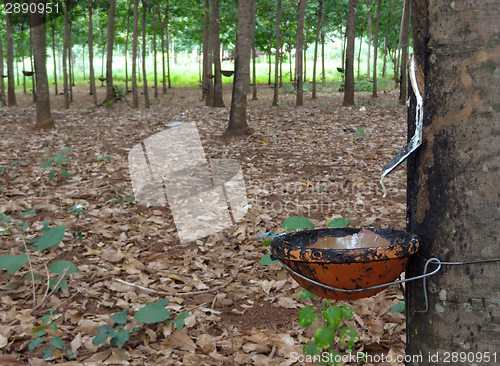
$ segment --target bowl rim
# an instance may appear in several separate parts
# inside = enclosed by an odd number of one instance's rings
[[[281,234],[271,240],[271,252],[274,257],[281,260],[293,261],[327,263],[358,263],[407,258],[418,251],[420,243],[417,235],[405,231],[397,230],[390,228],[385,229],[373,228],[322,228],[318,229],[310,229]],[[341,237],[356,234],[362,230],[369,230],[389,241],[391,245],[374,247],[349,249],[328,249],[308,248],[307,245],[312,245],[319,237],[330,236]],[[305,238],[307,242],[304,247],[299,247],[293,243]]]

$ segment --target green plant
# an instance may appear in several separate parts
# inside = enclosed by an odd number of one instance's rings
[[[111,315],[110,318],[116,325],[102,325],[98,327],[99,333],[93,338],[93,344],[97,346],[103,343],[110,337],[110,345],[113,347],[117,346],[121,348],[130,338],[131,333],[138,332],[142,327],[135,327],[129,330],[125,325],[127,321],[127,313],[128,309],[124,309],[122,312]],[[155,303],[149,303],[137,311],[134,316],[135,320],[141,323],[158,323],[162,322],[175,324],[175,325],[178,330],[182,330],[184,323],[184,319],[191,315],[187,312],[184,312],[178,315],[176,320],[171,320],[172,315],[165,307],[168,303],[168,299],[163,299]]]
[[[101,157],[98,158],[98,161],[103,162],[108,162],[108,161],[111,156],[115,156],[114,155],[113,153],[108,153],[107,156]]]
[[[117,100],[121,101],[125,99],[126,91],[124,86],[120,87],[115,87],[115,96],[116,100]]]
[[[73,215],[78,216],[81,214],[85,214],[86,212],[86,211],[83,207],[87,206],[86,205],[86,203],[82,203],[80,204],[76,204],[68,208],[67,210],[72,212]]]
[[[323,301],[320,309],[316,309],[309,304],[299,312],[299,325],[305,327],[311,326],[317,318],[321,318],[327,323],[315,329],[312,341],[307,344],[303,347],[304,354],[317,357],[312,359],[317,361],[321,361],[325,364],[332,364],[336,365],[341,363],[342,357],[341,353],[332,347],[337,336],[342,346],[346,348],[346,353],[351,353],[354,346],[359,339],[359,335],[354,328],[346,326],[341,327],[341,323],[343,319],[351,319],[355,312],[348,306],[344,304],[337,306],[333,306],[328,299]],[[325,353],[328,353],[328,360],[325,360]]]
[[[48,177],[49,177],[49,181],[52,181],[56,173],[57,168],[60,172],[61,176],[62,176],[67,179],[70,177],[69,174],[62,166],[64,164],[68,161],[68,158],[64,156],[64,154],[69,152],[72,150],[70,148],[66,148],[61,151],[61,152],[54,156],[48,161],[42,164],[41,165],[42,168],[46,169],[52,167],[54,168],[50,170]]]
[[[125,205],[125,207],[135,203],[135,197],[132,195],[127,196],[124,192],[128,188],[127,186],[121,187],[117,192],[117,188],[118,187],[114,186],[115,191],[115,195],[107,195],[108,199],[113,203],[111,204],[116,204]]]
[[[28,347],[28,351],[32,351],[38,346],[48,341],[50,332],[51,331],[57,332],[58,328],[57,323],[52,316],[56,309],[56,307],[50,309],[50,313],[42,318],[42,325],[34,329],[28,334],[34,338],[29,344]],[[55,350],[61,350],[58,356],[62,356],[71,359],[75,358],[74,354],[68,346],[63,340],[61,336],[55,336],[50,339],[49,346],[43,349],[43,359],[48,359],[54,356]]]
[[[355,132],[354,135],[359,138],[364,137],[362,136],[366,136],[365,127],[360,127],[358,130],[358,132]]]

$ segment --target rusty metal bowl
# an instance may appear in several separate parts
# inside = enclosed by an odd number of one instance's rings
[[[417,252],[419,245],[419,238],[414,234],[403,231],[397,231],[390,228],[384,230],[373,228],[344,228],[340,229],[321,229],[307,230],[279,235],[271,241],[271,251],[273,256],[286,266],[287,270],[298,283],[308,291],[321,297],[339,300],[357,299],[371,296],[383,290],[386,286],[373,289],[368,288],[391,283],[397,279],[404,269],[411,255]],[[327,289],[324,285],[331,287]]]

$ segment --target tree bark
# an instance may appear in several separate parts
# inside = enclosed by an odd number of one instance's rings
[[[24,54],[25,56],[24,47],[24,29],[22,25],[21,28],[21,59],[23,66],[22,65],[22,70],[25,71]],[[23,93],[26,94],[26,74],[25,76],[23,71]]]
[[[110,0],[110,6],[108,16],[107,42],[107,48],[106,71],[106,78],[107,90],[106,97],[105,101],[110,105],[114,102],[116,97],[113,82],[112,68],[113,60],[114,33],[114,29],[116,9],[116,0]]]
[[[252,52],[252,69],[253,67],[252,74],[253,78],[252,83],[252,100],[256,100],[258,99],[257,95],[256,70],[256,48],[255,44],[256,12],[256,0],[251,0],[252,6],[251,12],[252,16],[251,34]]]
[[[205,0],[203,18],[203,55],[202,59],[203,63],[202,68],[202,100],[206,100],[209,89],[209,84],[210,80],[207,75],[211,73],[208,62],[209,44],[209,0]]]
[[[366,19],[363,19],[363,22],[361,28],[360,46],[359,47],[357,62],[357,80],[359,80],[361,75],[361,58],[360,60],[361,55],[363,40],[363,35],[364,27]]]
[[[384,39],[384,52],[383,65],[382,76],[385,77],[386,73],[386,68],[387,62],[386,64],[387,59],[388,45],[388,39],[390,23],[392,14],[394,10],[395,0],[391,0],[391,8],[389,12],[387,22],[386,31]]]
[[[17,102],[15,92],[14,66],[13,36],[12,25],[12,13],[6,13],[6,27],[7,49],[7,64],[8,86],[7,97],[9,106],[16,106]],[[5,6],[13,2],[4,0]]]
[[[229,124],[225,132],[226,135],[240,135],[248,133],[248,127],[246,115],[247,105],[247,94],[249,86],[250,62],[250,52],[252,48],[253,42],[251,38],[254,13],[255,5],[255,0],[238,0],[238,18],[236,42],[235,68]]]
[[[375,28],[374,42],[373,73],[372,98],[376,98],[377,96],[377,66],[378,44],[379,36],[380,20],[381,4],[381,0],[378,0],[377,13],[376,30]]]
[[[126,32],[125,49],[125,94],[127,94],[129,90],[128,83],[128,78],[129,80],[128,73],[128,43],[129,39],[130,23],[130,11],[132,3],[132,0],[130,0],[129,3],[127,13],[127,28]]]
[[[296,102],[296,106],[303,106],[303,79],[302,75],[303,45],[303,33],[305,12],[306,0],[299,0],[298,7],[297,37],[296,56],[296,75],[295,79],[297,91]]]
[[[147,4],[147,0],[142,0],[142,60],[143,78],[144,94],[145,104],[145,108],[150,108],[150,103],[147,82],[146,59],[146,24]]]
[[[347,43],[345,73],[344,95],[343,104],[345,106],[351,106],[355,104],[354,101],[354,47],[356,31],[357,11],[357,0],[350,0],[349,5],[348,20],[346,33]]]
[[[220,53],[220,45],[219,22],[219,0],[212,0],[211,19],[211,34],[212,56],[214,67],[214,94],[213,107],[224,107],[223,97],[222,82],[221,66]],[[249,78],[249,75],[246,76]]]
[[[152,8],[153,24],[153,45],[154,65],[154,97],[158,99],[158,92],[157,73],[157,59],[156,38],[157,31],[156,26],[156,9],[153,4]]]
[[[413,49],[423,73],[422,88],[424,115],[423,138],[426,142],[415,157],[408,161],[408,229],[420,236],[421,244],[419,256],[411,261],[406,278],[422,274],[425,259],[434,258],[451,263],[463,263],[459,265],[446,264],[436,275],[427,277],[428,313],[417,312],[425,308],[422,281],[409,282],[407,289],[407,355],[423,355],[423,360],[413,360],[405,365],[447,365],[445,358],[449,352],[449,361],[455,365],[498,365],[500,342],[497,331],[500,327],[499,287],[498,283],[500,243],[500,212],[498,206],[500,173],[498,159],[500,108],[498,108],[500,57],[500,40],[498,36],[498,22],[500,11],[497,1],[469,2],[457,2],[443,8],[444,3],[413,0],[412,8]],[[464,354],[469,358],[465,363],[459,359]],[[410,119],[408,128],[415,129]],[[415,104],[412,97],[411,108]]]
[[[67,63],[68,50],[69,34],[69,0],[64,0],[64,30],[63,53],[63,69],[64,91],[64,105],[65,109],[69,109],[70,102],[69,93],[69,85]]]
[[[405,0],[404,5],[403,15],[402,32],[402,42],[401,44],[402,48],[400,66],[400,89],[399,100],[400,104],[404,105],[406,103],[407,77],[408,45],[409,40],[410,16],[410,0]]]
[[[281,0],[278,0],[277,5],[276,29],[276,38],[275,49],[276,51],[275,58],[274,93],[272,105],[277,107],[278,99],[278,89],[279,57],[280,51],[279,53],[280,45],[280,28],[281,6]]]
[[[138,95],[137,78],[137,57],[138,51],[137,53],[138,43],[138,0],[134,0],[134,8],[133,31],[133,51],[132,60],[133,58],[132,67],[132,83],[133,105],[134,109],[139,107]]]
[[[29,46],[30,58],[30,67],[31,71],[34,71],[33,54],[32,35],[33,30],[34,29],[30,28]],[[32,74],[31,78],[32,80],[32,93],[33,103],[37,102],[36,101],[36,85],[35,74]],[[23,65],[24,67],[24,62]]]
[[[321,50],[322,60],[322,83],[324,86],[325,82],[325,78],[326,76],[325,69],[325,34],[322,30],[321,35],[321,46],[322,52]]]
[[[318,22],[316,31],[315,46],[314,55],[313,68],[312,99],[316,99],[316,68],[317,64],[318,46],[319,40],[320,30],[322,26],[322,16],[323,4],[323,0],[319,0]]]
[[[73,61],[72,52],[72,40],[71,33],[72,35],[71,28],[71,22],[68,18],[68,56],[69,76],[68,74],[69,82],[69,91],[70,103],[74,102],[73,101],[73,91],[74,79],[72,61]],[[69,8],[68,10],[68,16],[69,14]]]
[[[213,80],[214,76],[213,65],[213,59],[212,34],[213,30],[212,25],[210,21],[210,0],[205,0],[205,12],[204,19],[206,19],[208,27],[207,33],[208,33],[207,41],[206,68],[207,81],[206,100],[206,106],[213,107],[214,99],[214,89]]]
[[[158,3],[157,8],[158,6],[157,11],[160,23],[161,38],[162,60],[162,92],[163,94],[167,94],[166,76],[165,59],[165,28],[164,24],[161,19],[160,6]]]
[[[372,25],[372,10],[373,0],[370,0],[369,6],[368,21],[368,43],[367,64],[367,76],[368,80],[370,76],[370,69],[371,49],[371,45]]]
[[[4,75],[4,65],[3,48],[2,37],[0,37],[0,107],[2,107],[6,105],[5,94],[5,87],[3,75]]]
[[[166,33],[166,42],[167,62],[167,72],[168,84],[168,88],[171,88],[170,64],[170,56],[169,58],[170,52],[170,43],[169,22],[169,0],[167,0],[166,3],[166,9],[165,14],[164,25]]]
[[[94,56],[93,49],[93,24],[92,20],[93,20],[92,0],[88,0],[88,16],[89,20],[88,33],[89,59],[89,69],[90,93],[93,97],[94,106],[98,104],[97,97],[95,81],[94,66],[93,60]]]
[[[54,120],[51,114],[49,86],[48,81],[46,63],[46,24],[42,13],[36,12],[30,12],[30,27],[32,31],[32,38],[35,68],[34,69],[36,77],[36,121],[35,128],[40,129],[48,129],[54,127]],[[30,0],[30,7],[32,3],[37,6],[42,1],[38,0]]]

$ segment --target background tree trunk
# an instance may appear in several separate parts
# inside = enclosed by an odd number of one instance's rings
[[[348,20],[346,33],[347,41],[346,59],[345,72],[345,77],[344,94],[343,105],[347,106],[351,106],[355,104],[354,101],[354,47],[356,31],[357,11],[357,0],[350,0],[349,5]]]
[[[214,95],[213,80],[214,76],[213,65],[213,51],[212,40],[213,38],[212,34],[213,30],[212,25],[210,21],[210,0],[205,0],[205,14],[208,26],[208,31],[207,46],[208,48],[206,57],[207,77],[206,103],[206,106],[213,106]]]
[[[24,48],[24,29],[22,25],[21,27],[21,55],[22,69],[23,71],[25,70],[24,55],[25,55]],[[23,93],[26,94],[26,77],[23,72],[23,75]]]
[[[376,98],[377,96],[377,66],[378,44],[379,36],[380,20],[381,4],[381,0],[378,0],[377,12],[377,16],[376,27],[374,37],[374,41],[373,72],[372,98]]]
[[[146,57],[146,26],[147,4],[147,0],[142,0],[142,60],[143,78],[144,94],[145,104],[145,108],[150,108],[150,103],[147,82]]]
[[[164,23],[161,19],[160,5],[158,3],[157,8],[158,6],[157,11],[159,19],[160,24],[161,38],[162,60],[162,92],[163,94],[167,94],[166,74],[165,59],[165,28]]]
[[[48,129],[54,127],[54,120],[51,114],[49,86],[48,82],[46,62],[46,24],[42,13],[36,12],[30,12],[30,27],[32,35],[33,48],[35,68],[34,69],[36,77],[36,121],[35,128],[40,129]],[[34,3],[37,7],[41,0],[30,0],[30,5]]]
[[[29,46],[30,64],[30,70],[34,72],[33,54],[32,35],[32,31],[34,31],[30,28]],[[32,74],[31,78],[32,80],[32,91],[33,103],[37,102],[36,101],[36,85],[35,74]]]
[[[154,3],[152,7],[153,27],[153,44],[154,64],[154,97],[158,99],[158,92],[157,73],[157,59],[156,38],[157,31],[156,26],[156,9],[154,5]]]
[[[279,53],[280,45],[280,28],[281,6],[281,0],[278,0],[277,5],[276,28],[276,39],[275,48],[276,52],[275,57],[275,64],[274,87],[274,93],[272,105],[277,107],[278,99],[278,87],[279,57],[280,51]]]
[[[434,257],[447,262],[459,262],[463,265],[446,265],[435,275],[427,278],[429,309],[427,313],[416,312],[424,308],[422,281],[409,282],[407,288],[407,355],[424,355],[424,362],[409,362],[405,365],[444,365],[445,351],[450,354],[449,361],[455,365],[498,365],[500,342],[497,331],[500,327],[499,275],[500,231],[499,188],[498,149],[500,145],[498,96],[500,92],[498,73],[500,69],[500,40],[498,36],[498,23],[500,8],[497,1],[458,2],[444,11],[442,2],[412,1],[413,50],[425,75],[419,87],[424,86],[424,122],[423,137],[426,142],[420,149],[417,156],[408,161],[408,230],[419,235],[422,243],[418,256],[411,261],[406,278],[421,274],[426,259]],[[452,358],[453,353],[470,356],[468,362],[461,362],[459,357]],[[429,359],[429,355],[439,355],[439,361]],[[409,123],[410,130],[414,129],[413,123]]]
[[[92,0],[88,0],[88,15],[89,19],[88,34],[89,56],[89,69],[90,93],[93,97],[94,105],[97,105],[98,101],[97,100],[97,96],[95,82],[94,65],[93,61],[94,56],[93,49],[93,24],[92,20],[93,16],[93,11]]]
[[[133,51],[132,60],[133,58],[132,67],[132,83],[133,105],[134,109],[139,107],[138,95],[137,78],[137,59],[138,51],[137,53],[138,43],[138,0],[134,0],[134,8],[133,31]]]
[[[298,7],[297,37],[296,56],[296,75],[295,79],[297,91],[296,102],[296,106],[303,106],[303,85],[302,70],[303,48],[303,33],[305,12],[306,0],[299,0]]]
[[[7,64],[8,86],[8,106],[16,106],[17,104],[15,93],[14,65],[13,37],[12,24],[12,13],[6,13],[6,27],[7,49]],[[4,0],[5,5],[12,2],[10,1]]]
[[[361,58],[360,60],[362,48],[363,42],[363,35],[364,27],[366,19],[363,19],[363,22],[361,28],[360,46],[359,47],[357,62],[357,80],[359,80],[361,75]]]
[[[321,31],[321,46],[322,52],[321,50],[322,60],[322,83],[324,86],[325,82],[325,76],[326,78],[325,69],[325,35],[324,31]]]
[[[116,9],[116,0],[110,0],[110,6],[108,16],[107,42],[107,49],[106,72],[106,79],[107,87],[106,102],[112,104],[115,99],[115,92],[113,82],[112,67],[113,57],[114,35],[114,29]]]
[[[372,10],[373,0],[370,0],[369,4],[368,23],[368,42],[367,63],[367,77],[369,80],[370,76],[370,69],[371,49],[371,45],[372,25]]]
[[[213,65],[214,63],[214,94],[213,107],[224,107],[222,88],[221,62],[220,55],[220,46],[219,23],[219,0],[212,0],[211,19],[211,32],[212,40],[211,38]],[[249,78],[249,73],[246,77]]]
[[[4,66],[3,47],[2,38],[0,35],[0,107],[2,107],[6,105],[5,94],[5,87],[3,75],[4,75]]]
[[[63,53],[63,69],[64,91],[64,108],[69,109],[70,102],[69,93],[69,85],[67,63],[68,53],[69,31],[69,0],[65,0],[64,5],[64,30]]]
[[[54,67],[54,78],[55,94],[57,97],[58,93],[57,76],[57,59],[55,49],[55,28],[54,21],[53,19],[51,24],[52,34],[52,55]]]
[[[206,100],[209,87],[209,79],[207,75],[211,73],[208,63],[209,43],[209,0],[205,0],[203,18],[203,54],[202,80],[202,100]]]
[[[387,21],[385,37],[384,38],[384,51],[383,64],[382,77],[386,76],[387,57],[388,47],[388,38],[390,25],[391,21],[391,17],[394,10],[395,0],[391,0],[391,8],[389,12]]]
[[[258,99],[257,95],[256,70],[256,58],[257,58],[255,42],[256,15],[256,0],[251,0],[252,6],[251,12],[252,16],[251,34],[252,50],[252,64],[253,68],[252,73],[253,77],[252,84],[252,100],[256,100]]]
[[[130,12],[132,1],[133,0],[130,0],[129,3],[127,13],[127,28],[126,32],[125,49],[125,94],[127,94],[129,90],[129,86],[128,81],[129,80],[128,73],[128,43],[129,39],[130,23]]]
[[[322,16],[323,4],[323,0],[319,0],[318,20],[316,32],[315,46],[314,55],[313,68],[312,99],[316,99],[316,68],[317,64],[318,46],[319,40],[320,30],[322,26]]]
[[[168,84],[168,88],[171,88],[170,64],[169,52],[170,46],[169,22],[169,0],[166,1],[166,6],[164,24],[166,35],[166,46],[167,60],[166,58],[167,64],[167,72]],[[205,0],[208,1],[210,0]]]
[[[401,51],[400,74],[400,91],[399,98],[400,104],[404,105],[406,103],[407,77],[408,46],[409,41],[409,37],[410,5],[410,0],[405,0],[404,5],[403,15],[401,45]]]
[[[69,89],[70,103],[74,102],[73,101],[73,91],[74,79],[73,68],[72,61],[73,63],[72,48],[72,39],[71,34],[72,36],[71,26],[71,22],[68,18],[68,47],[69,79]],[[69,14],[69,8],[68,10],[68,16]]]
[[[229,123],[225,133],[227,135],[241,135],[249,131],[246,118],[247,100],[247,94],[249,86],[250,62],[250,53],[253,43],[251,36],[253,23],[255,4],[255,0],[238,0],[238,17],[236,43],[235,68]]]

